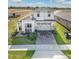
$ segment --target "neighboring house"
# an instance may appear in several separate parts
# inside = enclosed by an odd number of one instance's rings
[[[65,27],[69,30],[71,31],[71,11],[69,10],[58,10],[54,12],[55,15],[54,16],[57,22],[64,26]]]
[[[26,33],[27,32],[41,31],[53,31],[54,29],[53,25],[55,21],[53,12],[54,12],[52,9],[48,8],[37,8],[35,9],[34,9],[32,14],[30,16],[22,18],[22,20],[18,22],[17,27],[17,31],[20,32],[18,31]]]
[[[8,13],[8,18],[13,16],[13,13]]]
[[[8,18],[15,17],[16,15],[16,13],[11,12],[13,13],[8,13]]]
[[[21,14],[17,14],[19,13],[14,11],[9,10],[8,13],[8,18],[13,18],[21,16],[19,15]]]

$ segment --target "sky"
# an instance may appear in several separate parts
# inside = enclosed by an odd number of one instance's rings
[[[66,7],[70,8],[71,6],[71,0],[8,0],[8,4],[9,8],[10,6],[14,6],[18,7],[16,6],[21,7],[25,7],[29,6],[34,7],[38,6],[39,7],[57,7],[61,8],[62,7]]]

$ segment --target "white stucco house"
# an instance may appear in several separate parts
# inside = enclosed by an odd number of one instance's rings
[[[52,9],[48,8],[37,8],[35,9],[34,9],[32,13],[27,17],[22,18],[21,21],[20,20],[17,25],[17,29],[18,33],[19,31],[24,33],[28,32],[41,31],[50,31],[54,30],[54,29],[53,25],[55,21],[54,17],[54,13],[53,15],[54,11]]]

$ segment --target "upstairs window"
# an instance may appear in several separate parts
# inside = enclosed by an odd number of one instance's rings
[[[51,13],[50,15],[51,11],[48,11],[48,17],[52,16],[51,15]]]
[[[33,26],[31,24],[27,24],[27,27],[30,28]]]
[[[40,14],[37,14],[37,17],[40,17]]]
[[[52,16],[50,15],[52,14],[48,14],[48,17]]]

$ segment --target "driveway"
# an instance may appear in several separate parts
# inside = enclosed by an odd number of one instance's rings
[[[37,38],[36,45],[42,45],[38,47],[40,48],[37,47],[35,52],[33,56],[32,55],[32,59],[68,59],[58,47],[56,43],[55,39],[52,33],[50,32],[38,32],[37,35],[38,37]]]
[[[32,59],[69,59],[60,51],[55,51],[51,50],[53,51],[48,51],[42,50],[44,51],[40,50],[42,51],[36,51],[32,57]]]
[[[56,42],[52,33],[50,32],[37,32],[37,37],[36,44],[56,44]]]

